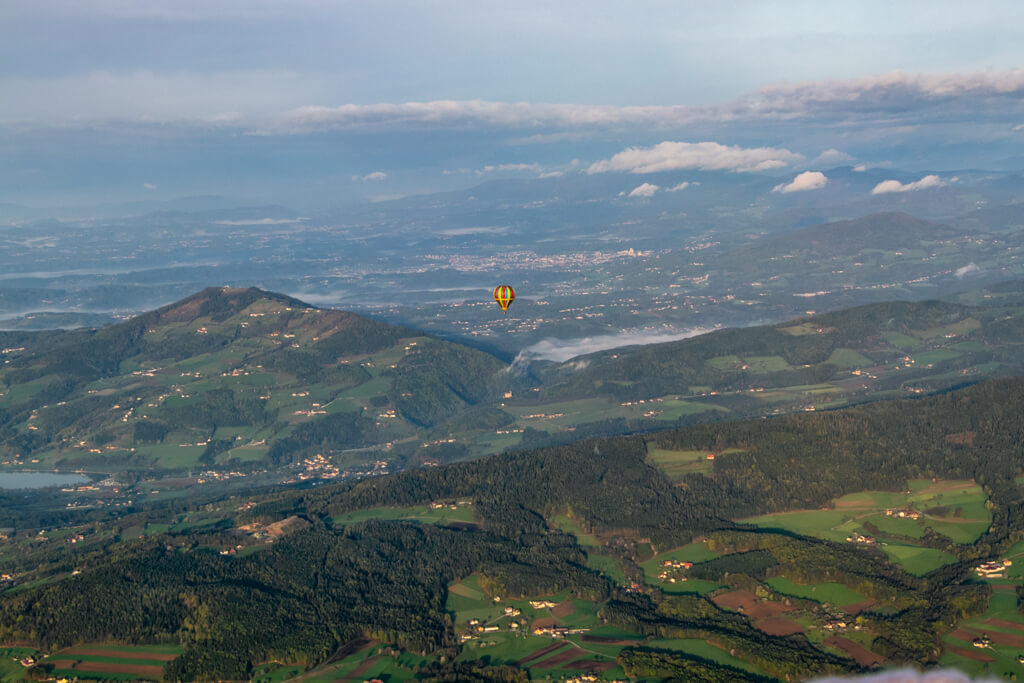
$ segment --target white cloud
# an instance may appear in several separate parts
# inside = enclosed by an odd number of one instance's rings
[[[981,271],[980,267],[976,263],[972,262],[967,265],[959,268],[954,273],[956,278],[961,279],[966,276]]]
[[[666,190],[666,191],[671,192],[675,192],[683,190],[692,185],[690,182],[684,181],[673,187]],[[695,184],[700,184],[698,183],[692,183]]]
[[[644,197],[648,198],[652,196],[660,189],[658,185],[647,183],[643,183],[632,190],[628,195],[630,197]]]
[[[866,164],[859,164],[853,167],[853,171],[858,172],[865,172],[868,168]]]
[[[681,169],[726,170],[738,172],[757,171],[783,167],[803,159],[802,155],[794,153],[786,149],[768,148],[745,148],[737,146],[728,146],[713,142],[692,143],[666,141],[649,148],[629,148],[608,159],[594,163],[587,170],[588,174],[616,171],[626,171],[639,174]]]
[[[807,683],[851,683],[855,681],[859,683],[966,683],[986,681],[994,681],[990,678],[973,679],[965,673],[953,669],[937,670],[922,672],[910,669],[894,670],[860,676],[828,676],[811,680]]]
[[[1013,126],[1011,130],[1015,132],[1024,131],[1024,124],[1020,124]]]
[[[897,180],[887,180],[880,183],[873,188],[872,195],[913,191],[944,186],[946,182],[936,175],[927,175],[920,180],[905,184]]]
[[[85,126],[101,121],[145,123],[186,122],[201,126],[233,126],[251,133],[298,133],[345,128],[429,126],[452,127],[491,126],[538,131],[517,141],[531,144],[590,134],[593,129],[635,127],[670,131],[691,124],[822,119],[893,124],[894,120],[911,121],[918,126],[930,121],[979,120],[979,112],[1014,125],[1008,118],[1020,116],[1015,106],[1024,92],[1024,69],[960,74],[910,74],[898,72],[846,80],[829,80],[767,86],[721,103],[700,106],[678,105],[630,106],[458,100],[419,101],[328,106],[298,106],[301,102],[322,101],[331,92],[318,76],[281,69],[213,72],[95,71],[81,75],[44,78],[0,77],[0,91],[6,94],[3,120],[37,127],[59,124]]]
[[[353,180],[364,181],[380,181],[385,180],[388,176],[387,172],[379,171],[375,171],[363,176],[353,176]]]
[[[556,178],[564,176],[564,172],[560,171],[550,171],[548,172],[540,173],[537,177],[541,179],[550,178]]]
[[[143,188],[147,190],[156,190],[157,186],[152,183],[146,182],[144,183],[143,184]]]
[[[806,171],[796,176],[791,182],[777,185],[773,188],[772,192],[779,193],[789,193],[819,189],[825,186],[827,182],[827,178],[823,173],[816,171]]]
[[[839,150],[832,148],[830,148],[821,153],[818,157],[811,162],[811,165],[818,165],[833,164],[851,161],[855,158]]]

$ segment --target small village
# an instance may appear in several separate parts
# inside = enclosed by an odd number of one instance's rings
[[[672,560],[664,560],[662,563],[662,571],[658,574],[658,578],[662,581],[669,583],[683,582],[687,581],[687,576],[683,574],[683,571],[692,568],[693,563],[688,561]]]
[[[488,621],[483,621],[477,618],[471,618],[466,623],[468,630],[460,634],[459,639],[461,643],[479,640],[481,636],[505,630],[515,633],[531,633],[536,636],[541,636],[553,638],[565,638],[569,636],[589,632],[590,628],[573,628],[547,623],[539,623],[530,629],[531,620],[522,616],[522,610],[514,606],[504,606],[500,615]],[[560,604],[549,600],[529,600],[530,608],[539,611],[557,608]],[[501,596],[496,596],[491,599],[496,604],[501,603]],[[509,619],[503,629],[499,622],[505,619]],[[487,643],[481,643],[479,647],[485,647]]]

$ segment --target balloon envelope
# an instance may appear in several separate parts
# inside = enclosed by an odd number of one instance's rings
[[[510,304],[514,301],[515,293],[512,287],[507,285],[500,285],[495,288],[493,295],[495,300],[499,305],[504,313],[506,312]]]

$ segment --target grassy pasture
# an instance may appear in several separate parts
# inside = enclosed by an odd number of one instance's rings
[[[686,474],[697,473],[706,474],[712,471],[713,461],[706,459],[709,451],[685,450],[671,450],[656,448],[649,448],[647,458],[649,462],[664,472],[667,477],[674,482],[681,481]]]
[[[669,421],[674,421],[685,415],[691,415],[700,413],[717,411],[726,413],[730,412],[728,408],[709,403],[703,403],[665,398],[663,402],[654,404],[655,410],[662,411],[653,417],[658,420]],[[645,408],[645,406],[640,406],[637,410]],[[649,404],[645,409],[650,410]]]
[[[599,572],[610,579],[618,585],[625,585],[626,581],[626,577],[621,565],[617,559],[606,555],[596,554],[589,554],[587,560],[587,566]]]
[[[923,366],[957,358],[962,355],[960,351],[941,349],[937,349],[914,354],[911,357],[916,366]]]
[[[921,348],[924,344],[919,339],[897,332],[883,332],[882,336],[889,344],[902,350],[916,350]]]
[[[759,374],[784,371],[792,368],[786,360],[780,356],[746,356],[743,360],[747,366],[747,372]]]
[[[206,446],[180,446],[176,444],[160,444],[137,447],[135,456],[149,456],[158,461],[159,466],[169,468],[191,468],[195,467],[200,457],[205,450]]]
[[[776,577],[764,581],[780,594],[817,601],[839,607],[863,601],[866,597],[839,583],[823,583],[802,585],[781,577]]]
[[[743,363],[739,356],[733,355],[725,355],[709,359],[704,363],[711,369],[719,371],[732,371],[738,369]]]
[[[866,491],[846,495],[834,500],[832,509],[823,510],[801,510],[759,516],[742,521],[764,527],[785,529],[801,534],[841,542],[852,532],[868,533],[863,525],[869,522],[879,529],[885,542],[885,533],[914,539],[920,538],[928,526],[960,543],[973,543],[991,524],[991,514],[985,506],[986,496],[978,485],[969,481],[945,481],[915,480],[908,483],[908,489],[902,492]],[[917,547],[900,539],[890,539],[883,549],[897,562],[913,573],[923,573],[954,560],[951,555],[939,551]],[[922,512],[921,518],[913,520],[884,515],[886,509],[908,509]]]
[[[859,352],[853,349],[843,348],[834,350],[826,362],[840,368],[846,369],[850,369],[870,367],[876,364],[876,363]]]
[[[750,663],[731,655],[726,651],[702,639],[686,638],[688,639],[660,639],[648,641],[644,646],[677,651],[703,658],[723,665],[732,667],[753,673],[763,673],[761,669]]]
[[[941,550],[910,545],[890,543],[882,547],[883,551],[895,562],[908,572],[920,576],[940,567],[957,561],[955,557]]]
[[[269,663],[257,667],[252,671],[251,678],[252,683],[278,683],[293,678],[303,672],[302,667],[281,665],[277,663]]]
[[[556,515],[549,520],[550,524],[562,531],[574,535],[581,546],[599,546],[600,544],[594,535],[586,533],[578,523],[565,515]]]
[[[333,517],[332,522],[337,525],[353,524],[373,519],[378,520],[406,520],[424,523],[432,523],[443,524],[451,522],[473,522],[473,506],[458,506],[453,510],[446,506],[439,509],[432,509],[426,505],[403,507],[405,508],[381,507],[361,510]]]

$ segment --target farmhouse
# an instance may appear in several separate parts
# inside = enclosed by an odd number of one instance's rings
[[[920,519],[921,513],[912,509],[886,509],[886,516],[893,516],[898,518],[915,520]]]
[[[877,545],[877,541],[874,537],[862,535],[856,532],[854,532],[845,539],[849,542],[858,543],[869,545]]]
[[[1007,565],[1004,563],[1007,561],[1001,562],[991,561],[979,565],[975,570],[978,576],[984,578],[1005,578]]]

